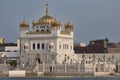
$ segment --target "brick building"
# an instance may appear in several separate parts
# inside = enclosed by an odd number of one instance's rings
[[[116,43],[109,43],[108,46],[108,53],[120,53],[120,42]]]
[[[84,53],[82,52],[89,53],[107,53],[108,52],[107,47],[108,49],[108,39],[100,39],[98,40],[94,40],[90,41],[90,42],[87,46],[81,47],[83,46],[77,46],[75,45],[74,47],[75,53]]]

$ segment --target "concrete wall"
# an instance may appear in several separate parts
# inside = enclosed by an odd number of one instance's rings
[[[13,71],[9,71],[9,77],[25,77],[25,70],[15,70]]]
[[[99,58],[102,60],[103,59],[103,55],[105,54],[106,61],[107,59],[108,61],[109,56],[112,61],[112,57],[114,54],[115,61],[120,61],[120,53],[96,53],[95,52],[96,60]],[[92,58],[94,53],[85,53],[86,57],[87,58],[91,57]],[[78,59],[81,58],[82,60],[82,57],[83,53],[78,53],[80,54],[76,54]]]
[[[96,72],[95,71],[94,76],[103,76],[110,75],[110,72]]]

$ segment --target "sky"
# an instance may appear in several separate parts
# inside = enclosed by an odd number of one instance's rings
[[[70,18],[70,22],[73,23],[74,27],[74,42],[78,42],[83,43],[81,42],[88,43],[89,43],[90,40],[103,39],[108,38],[110,42],[116,42],[120,41],[120,0],[48,0],[49,7],[49,15],[53,17],[57,16],[56,17],[56,19],[61,20],[62,24],[62,28],[67,23],[69,18]],[[33,20],[37,20],[43,16],[45,15],[45,5],[47,1],[47,0],[0,0],[0,37],[1,37],[5,38],[6,42],[17,42],[17,40],[19,37],[19,26],[22,21],[24,19],[24,15],[29,24],[30,24],[30,30],[32,27],[32,22]]]

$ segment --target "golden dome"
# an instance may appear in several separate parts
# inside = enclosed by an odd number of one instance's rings
[[[29,26],[28,22],[24,19],[20,25],[22,27],[28,27]]]
[[[46,24],[51,25],[52,21],[53,23],[55,19],[52,17],[48,15],[47,15],[43,16],[43,17],[39,19],[38,23],[41,25]]]
[[[56,20],[50,25],[53,26],[61,26],[61,22]]]
[[[45,16],[44,16],[38,20],[38,24],[42,25],[46,24],[51,25],[51,24],[55,19],[53,17],[49,16],[48,11],[48,4],[46,4],[46,12]]]

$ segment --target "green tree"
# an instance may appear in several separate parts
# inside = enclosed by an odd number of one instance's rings
[[[18,66],[17,65],[17,61],[14,60],[9,63],[9,64],[14,67]]]

